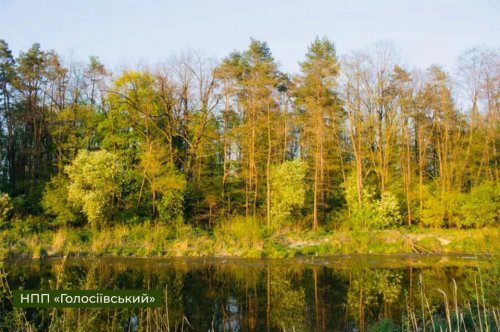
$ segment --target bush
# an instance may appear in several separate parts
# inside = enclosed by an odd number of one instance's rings
[[[303,207],[305,202],[305,196],[306,192],[304,180],[307,172],[307,166],[304,162],[297,160],[292,161],[287,161],[279,166],[275,169],[271,178],[271,199],[272,203],[271,210],[271,218],[274,226],[280,226],[290,220],[293,213],[297,211]]]
[[[122,172],[122,168],[116,156],[109,152],[102,150],[91,152],[85,150],[81,150],[71,164],[66,166],[65,170],[69,177],[68,194],[68,201],[81,210],[86,216],[90,224],[95,227],[101,225],[104,221],[105,214],[111,212],[109,208],[112,198],[120,192],[120,185],[119,176]]]
[[[423,204],[422,209],[417,211],[417,216],[422,226],[431,227],[441,227],[444,225],[447,212],[446,209],[446,203],[438,194],[437,190],[434,185],[426,185],[422,187],[423,195]]]
[[[5,193],[0,193],[0,228],[7,226],[13,210],[13,205],[11,199],[9,195]]]
[[[383,192],[381,199],[376,202],[376,212],[377,212],[372,224],[374,228],[380,229],[392,227],[400,225],[401,221],[401,216],[400,211],[399,204],[396,198],[392,193],[388,192]]]
[[[218,243],[236,248],[256,248],[261,241],[265,228],[260,227],[262,226],[256,218],[246,218],[241,216],[237,216],[220,223],[215,230],[215,236]]]
[[[396,332],[401,330],[399,328],[391,319],[387,318],[383,318],[374,324],[369,326],[366,330],[368,332]]]
[[[459,211],[461,215],[457,223],[459,227],[473,227],[498,226],[500,219],[500,185],[494,182],[486,182],[475,188],[470,191],[470,193],[462,195],[460,204],[461,206]]]
[[[375,189],[371,186],[365,185],[362,190],[361,206],[359,204],[355,178],[351,175],[344,186],[346,195],[346,201],[350,211],[350,218],[348,222],[351,229],[362,229],[366,228],[373,229],[383,229],[395,226],[401,224],[401,214],[398,200],[391,192],[383,192],[380,199],[376,199]]]
[[[158,209],[160,220],[174,225],[179,225],[183,223],[183,204],[184,200],[183,191],[179,190],[173,190],[165,192],[158,204]]]
[[[53,224],[58,226],[62,225],[65,226],[74,223],[78,220],[78,215],[71,207],[70,203],[68,201],[68,180],[63,174],[59,174],[52,177],[51,179],[47,184],[43,193],[41,204],[45,213],[55,218]]]

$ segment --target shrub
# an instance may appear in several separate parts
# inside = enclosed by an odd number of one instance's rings
[[[8,222],[9,219],[13,210],[13,205],[11,199],[9,195],[5,193],[0,193],[0,228],[7,226]]]
[[[74,223],[78,220],[78,216],[72,208],[70,203],[68,201],[68,180],[63,174],[59,174],[52,177],[50,181],[47,184],[43,193],[41,204],[46,214],[55,217],[54,222],[55,225],[66,225]]]
[[[158,204],[158,209],[160,220],[164,221],[170,224],[177,225],[182,224],[183,220],[183,208],[184,196],[182,190],[171,190],[164,193],[162,198]]]
[[[237,216],[220,223],[215,230],[215,235],[216,239],[220,244],[237,247],[238,248],[256,248],[261,241],[263,229],[257,218],[246,218],[241,216]]]
[[[307,166],[304,162],[297,160],[292,161],[287,161],[279,166],[275,169],[271,178],[271,197],[272,201],[271,212],[271,218],[275,226],[280,226],[287,222],[294,213],[304,206],[306,191],[304,181],[307,170]]]
[[[500,185],[493,182],[486,182],[472,189],[470,193],[462,195],[460,211],[461,216],[458,221],[458,227],[473,227],[496,226],[499,224],[500,218]]]
[[[365,228],[374,229],[382,229],[400,225],[401,221],[401,216],[399,203],[395,195],[389,192],[383,192],[380,199],[376,199],[376,193],[374,187],[365,184],[362,190],[361,205],[359,204],[355,178],[351,175],[344,186],[345,190],[346,201],[350,212],[349,227],[355,229]]]
[[[396,198],[392,193],[388,192],[383,192],[381,199],[376,202],[376,212],[377,212],[372,224],[374,228],[378,228],[380,229],[387,228],[399,225],[401,222],[401,216],[400,211],[399,204]]]
[[[106,212],[111,212],[104,207],[111,206],[112,198],[120,192],[120,183],[119,178],[122,168],[116,156],[109,152],[102,150],[91,152],[85,150],[81,150],[71,164],[66,166],[65,170],[69,177],[68,194],[68,200],[83,212],[92,226],[99,226],[103,223]]]
[[[366,330],[368,332],[396,332],[401,330],[399,328],[391,319],[387,318],[383,318],[374,324],[369,326]]]
[[[417,217],[419,220],[421,225],[428,227],[442,227],[444,224],[446,216],[446,202],[438,195],[437,190],[434,185],[426,185],[422,187],[423,195],[423,202],[422,209],[417,210]]]

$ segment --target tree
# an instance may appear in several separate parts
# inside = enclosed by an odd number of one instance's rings
[[[500,222],[500,213],[498,207],[500,203],[500,185],[494,182],[485,182],[480,185],[472,189],[470,193],[462,194],[458,199],[458,203],[456,207],[456,212],[458,212],[458,227],[468,228],[471,227],[482,227],[486,226],[493,227],[497,227]]]
[[[457,72],[457,80],[467,104],[468,110],[468,129],[465,147],[465,154],[460,173],[460,179],[462,186],[466,189],[480,185],[481,181],[486,180],[490,181],[498,179],[497,150],[497,143],[499,132],[498,122],[500,113],[500,52],[486,47],[467,49],[459,58]]]
[[[302,139],[304,144],[303,158],[311,161],[313,176],[313,229],[317,229],[319,222],[318,212],[320,205],[325,210],[326,201],[325,194],[327,190],[326,185],[329,171],[338,167],[339,150],[341,133],[340,126],[343,119],[342,109],[336,92],[339,69],[336,53],[333,43],[326,39],[316,39],[309,47],[305,62],[301,63],[302,76],[298,77],[298,86],[296,90],[296,103],[301,110],[300,123]]]
[[[420,180],[419,186],[421,207],[419,213],[423,215],[421,219],[427,219],[426,223],[431,222],[436,226],[446,223],[450,225],[454,224],[451,203],[453,195],[461,190],[460,178],[459,174],[460,168],[456,161],[463,159],[463,153],[462,142],[464,142],[465,122],[463,118],[458,112],[453,102],[449,76],[440,68],[432,65],[429,69],[430,80],[424,86],[419,96],[420,117],[417,121],[421,127],[418,136],[419,146],[418,153]],[[434,184],[429,184],[428,189],[434,193],[434,197],[427,201],[427,207],[432,211],[424,212],[425,206],[423,196],[425,190],[423,182],[425,172],[430,178],[434,179],[437,187],[433,188]],[[434,205],[433,199],[437,199],[438,207]],[[435,213],[440,210],[440,214]],[[429,215],[433,216],[430,220]]]
[[[400,126],[400,118],[398,115],[398,107],[396,95],[392,88],[392,82],[393,74],[397,59],[397,54],[394,48],[390,44],[382,43],[378,43],[375,48],[374,55],[368,58],[368,70],[364,76],[365,82],[365,87],[367,92],[365,104],[367,107],[368,123],[369,127],[368,140],[371,149],[367,149],[371,160],[371,166],[377,176],[379,192],[383,193],[389,190],[389,186],[395,179],[394,175],[395,169],[391,168],[397,158],[398,146],[397,133]]]
[[[61,64],[54,60],[52,79],[54,82],[49,90],[49,99],[55,101],[50,103],[50,116],[48,120],[48,128],[55,151],[56,156],[54,161],[58,173],[64,173],[64,168],[76,155],[79,149],[97,149],[99,144],[98,125],[104,118],[104,108],[102,94],[98,97],[98,90],[103,89],[104,79],[107,74],[104,68],[95,57],[91,57],[89,64],[85,65],[76,63],[72,64],[65,71],[60,68]]]
[[[237,160],[236,136],[236,130],[240,123],[233,100],[236,96],[238,90],[237,83],[237,66],[233,62],[234,58],[227,58],[216,68],[215,76],[219,83],[223,103],[224,107],[221,111],[219,122],[222,128],[220,129],[222,132],[220,136],[222,140],[221,149],[222,147],[222,162],[221,199],[224,205],[223,214],[224,216],[231,212],[234,186],[240,180],[235,176]]]
[[[35,43],[26,53],[21,53],[17,61],[18,64],[15,85],[20,94],[19,111],[16,112],[16,120],[24,125],[18,127],[20,137],[21,141],[19,145],[24,147],[19,150],[17,159],[19,164],[16,167],[17,171],[23,170],[28,175],[23,178],[24,182],[18,183],[19,187],[16,191],[33,196],[39,188],[38,184],[36,187],[34,182],[40,182],[46,178],[45,169],[46,164],[42,162],[43,158],[42,154],[48,150],[44,148],[48,142],[47,139],[46,123],[47,113],[43,103],[43,97],[42,86],[46,83],[47,77],[47,72],[46,53],[42,51],[40,45]]]
[[[105,81],[109,74],[104,65],[100,62],[99,58],[95,56],[91,56],[87,67],[84,72],[85,82],[83,89],[86,94],[86,98],[91,107],[97,107],[102,106],[103,98],[104,100]]]
[[[395,75],[402,76],[401,68],[396,67],[397,54],[391,46],[386,44],[377,44],[373,53],[363,52],[355,53],[345,59],[342,65],[343,70],[341,90],[348,120],[347,129],[349,142],[354,160],[354,172],[356,176],[357,198],[359,207],[363,202],[363,186],[367,184],[373,186],[376,195],[381,195],[385,192],[399,186],[399,176],[394,176],[400,172],[400,166],[396,166],[400,147],[398,131],[404,121],[401,116],[401,106],[398,102],[398,94],[402,93],[402,83],[398,82],[399,86],[395,86]],[[408,105],[403,108],[407,111]]]
[[[172,101],[175,115],[178,161],[187,181],[187,185],[185,193],[185,209],[197,223],[201,221],[211,224],[213,214],[219,204],[218,192],[221,185],[220,181],[221,165],[218,154],[220,150],[220,133],[216,113],[221,99],[217,91],[219,82],[216,77],[217,63],[212,59],[204,58],[199,54],[190,52],[177,57],[169,63],[166,72],[162,72],[163,80],[170,81],[173,87]]]
[[[414,83],[411,74],[402,68],[396,65],[393,71],[391,85],[390,89],[396,100],[396,106],[398,109],[399,123],[400,130],[397,136],[400,143],[398,158],[397,162],[400,166],[403,180],[403,190],[405,199],[407,224],[412,225],[412,209],[413,196],[412,192],[414,175],[414,157],[412,143],[412,138],[415,134],[411,128],[412,118],[415,106]]]
[[[366,127],[365,123],[366,119],[366,112],[363,107],[365,94],[364,83],[364,73],[366,70],[366,55],[359,53],[344,60],[342,64],[342,79],[341,92],[344,103],[348,121],[347,130],[350,146],[350,151],[353,155],[355,164],[354,171],[356,182],[356,199],[358,208],[361,208],[363,200],[364,164],[366,159],[365,155]],[[347,184],[347,177],[344,182]]]
[[[15,153],[14,142],[14,125],[12,117],[13,105],[13,92],[14,94],[13,84],[15,77],[15,62],[7,43],[2,39],[0,39],[0,140],[2,147],[5,147],[6,151],[0,151],[0,160],[5,158],[7,162],[7,171],[3,170],[3,178],[8,180],[9,186],[11,190],[15,187],[14,158]],[[7,132],[3,133],[6,128]]]
[[[237,84],[238,108],[240,112],[241,123],[237,130],[238,146],[241,162],[241,170],[245,185],[245,216],[256,215],[260,190],[259,184],[263,179],[266,184],[266,217],[268,225],[271,219],[270,214],[271,207],[270,198],[270,174],[273,158],[274,139],[272,132],[277,107],[274,96],[279,82],[279,75],[276,64],[266,43],[252,39],[247,51],[234,53],[224,60],[226,71],[232,74]],[[259,169],[266,169],[265,175],[260,173]]]
[[[105,224],[106,220],[113,212],[113,198],[120,194],[120,175],[122,171],[122,167],[116,156],[109,152],[101,150],[90,152],[86,150],[80,150],[78,154],[71,164],[65,167],[65,171],[69,177],[68,194],[68,201],[73,204],[85,214],[89,223],[94,227],[100,227]]]
[[[140,156],[140,167],[142,168],[144,176],[148,182],[152,193],[153,207],[153,217],[158,209],[160,220],[167,222],[178,224],[182,222],[183,212],[184,195],[186,184],[185,176],[176,170],[175,166],[165,161],[165,155],[161,148],[157,146],[151,146],[149,151],[144,151]],[[159,208],[157,208],[157,200],[159,195]]]
[[[276,168],[271,177],[271,200],[272,204],[271,211],[271,219],[274,226],[282,226],[287,222],[288,222],[293,213],[299,210],[304,206],[306,195],[305,182],[305,178],[307,170],[307,163],[298,160],[293,161],[287,161]]]
[[[57,174],[51,178],[51,180],[46,184],[41,201],[41,205],[43,208],[45,213],[55,220],[49,224],[53,226],[68,226],[77,222],[81,219],[79,215],[68,199],[68,191],[69,179],[63,174]]]
[[[361,205],[358,204],[357,197],[357,191],[355,177],[352,175],[349,176],[345,185],[345,191],[346,201],[349,209],[348,226],[352,229],[384,229],[392,227],[399,226],[401,222],[401,217],[399,203],[396,197],[390,192],[383,192],[378,199],[374,187],[370,185],[365,185],[362,190],[362,200]]]
[[[9,219],[13,208],[12,202],[10,196],[6,193],[1,193],[0,191],[0,229],[7,225]]]

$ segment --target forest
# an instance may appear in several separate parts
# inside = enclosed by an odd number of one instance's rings
[[[254,231],[267,235],[288,230],[329,232],[394,229],[447,229],[498,228],[500,221],[499,149],[500,143],[500,51],[484,46],[467,50],[458,57],[456,65],[450,72],[436,64],[426,69],[409,68],[393,46],[382,42],[371,48],[339,56],[332,41],[318,37],[308,46],[298,74],[282,72],[267,43],[251,38],[248,48],[215,60],[195,52],[184,52],[154,66],[141,65],[112,72],[94,55],[85,63],[66,59],[37,43],[16,57],[5,40],[0,40],[0,231],[4,234],[37,234],[48,231],[89,229],[96,233],[115,227],[161,227],[181,233],[188,227],[191,234],[213,234],[233,227],[236,235]]]

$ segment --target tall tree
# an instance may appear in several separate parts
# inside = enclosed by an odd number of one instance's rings
[[[319,211],[323,212],[322,217],[323,219],[326,205],[326,197],[328,172],[338,166],[338,162],[341,133],[341,125],[343,118],[342,109],[336,92],[339,69],[336,53],[333,43],[326,38],[322,39],[318,38],[309,46],[305,61],[301,63],[302,75],[297,79],[298,85],[296,92],[296,102],[301,111],[299,119],[304,145],[303,158],[310,160],[313,180],[313,229],[317,229],[319,222]]]
[[[241,156],[242,172],[245,183],[245,216],[256,216],[260,189],[259,184],[262,179],[266,184],[266,212],[268,225],[270,221],[270,173],[273,150],[272,124],[273,114],[277,108],[274,93],[278,85],[278,73],[277,66],[266,43],[252,39],[248,50],[242,53],[236,52],[225,59],[225,63],[233,67],[232,72],[238,85],[238,103],[241,120],[241,124],[238,129],[239,144],[239,152]],[[266,169],[265,174],[261,174],[260,169]]]
[[[18,150],[17,163],[16,167],[20,177],[25,180],[17,183],[16,191],[33,197],[42,189],[41,182],[47,178],[47,163],[43,162],[50,150],[50,141],[47,131],[47,124],[48,112],[47,112],[45,95],[43,91],[44,86],[47,82],[47,54],[41,48],[39,44],[35,43],[26,53],[22,52],[17,60],[18,65],[15,86],[19,93],[19,99],[18,110],[15,115],[16,121],[20,123],[19,130],[19,136],[21,140],[18,145],[23,148]]]
[[[5,151],[0,151],[0,162],[4,179],[8,179],[9,186],[11,190],[15,187],[15,173],[14,166],[15,161],[14,132],[14,125],[12,116],[13,106],[13,96],[14,92],[13,88],[13,84],[15,77],[15,62],[10,49],[6,41],[0,39],[0,124],[0,138],[1,146],[5,147]],[[6,165],[3,164],[4,155],[6,160]]]
[[[413,153],[412,138],[414,134],[411,127],[412,117],[412,113],[415,106],[414,86],[411,74],[402,68],[396,65],[392,74],[390,93],[393,94],[397,101],[399,124],[399,131],[397,141],[398,143],[393,142],[393,144],[399,144],[399,150],[397,163],[400,167],[403,181],[403,189],[405,200],[407,224],[412,225],[412,202],[413,198],[412,191],[412,185],[414,168],[413,161],[414,163]]]

